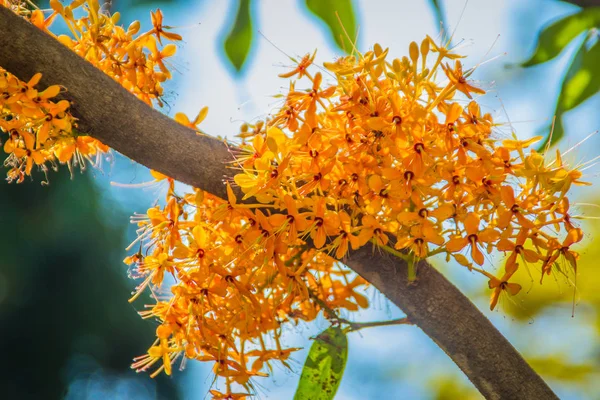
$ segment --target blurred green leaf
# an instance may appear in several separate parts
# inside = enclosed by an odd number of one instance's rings
[[[237,13],[233,25],[226,38],[224,45],[225,52],[229,60],[238,72],[242,69],[249,53],[253,35],[252,23],[250,13],[250,0],[239,0]]]
[[[584,42],[575,54],[563,81],[560,93],[557,102],[555,112],[555,123],[550,145],[557,143],[564,135],[564,127],[562,121],[563,114],[568,111],[576,107],[593,95],[600,91],[600,75],[597,71],[600,64],[600,42],[597,42],[587,49]],[[545,148],[551,136],[549,136],[540,147],[541,149]]]
[[[433,8],[436,21],[436,25],[440,31],[442,28],[448,29],[448,27],[445,22],[444,14],[440,3],[439,0],[430,0],[431,5]]]
[[[586,30],[600,26],[600,7],[593,7],[587,8],[575,14],[570,15],[545,27],[539,35],[535,52],[530,59],[521,64],[524,68],[542,63],[554,58],[574,39]]]
[[[330,0],[326,1],[320,0],[306,0],[306,5],[309,11],[325,22],[338,47],[348,53],[352,52],[353,46],[344,33],[344,29],[353,42],[356,40],[356,18],[351,0]]]
[[[533,358],[527,358],[527,360],[536,372],[545,378],[549,378],[562,381],[564,382],[577,383],[584,381],[596,372],[593,364],[574,364],[570,363],[558,355],[553,355],[553,356]]]
[[[466,400],[476,400],[483,399],[483,396],[471,385],[469,385],[459,378],[449,374],[435,377],[429,382],[429,386],[434,393],[433,395],[433,399],[438,400],[453,400],[457,399]]]
[[[342,378],[347,359],[348,349],[348,344],[346,334],[338,327],[330,327],[317,336],[310,350],[304,365],[294,400],[329,400],[334,398]]]
[[[579,67],[563,84],[562,90],[559,99],[558,107],[565,111],[569,110],[576,107],[600,90],[600,74],[597,73],[600,66],[600,42],[596,42],[588,49],[582,48],[582,59]]]
[[[557,143],[564,135],[564,128],[562,122],[562,115],[565,111],[560,108],[561,101],[559,93],[553,117],[553,126],[545,128],[541,135],[546,135],[546,139],[538,146],[538,150],[542,151],[547,147],[549,142],[551,146]],[[570,63],[561,85],[561,94],[564,87],[565,83],[569,81],[571,77],[575,75],[582,63],[583,53],[585,50],[585,43],[582,43],[574,55]]]

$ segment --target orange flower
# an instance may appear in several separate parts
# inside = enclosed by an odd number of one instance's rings
[[[152,33],[156,35],[156,37],[161,45],[162,45],[161,37],[165,37],[165,38],[170,40],[177,41],[182,40],[182,38],[179,34],[171,33],[164,30],[172,28],[168,26],[163,26],[163,15],[161,10],[157,8],[156,12],[151,12],[151,16],[153,27]]]
[[[521,256],[522,260],[530,263],[534,263],[540,260],[543,257],[535,251],[525,248],[524,245],[529,236],[529,232],[526,228],[522,228],[517,236],[515,243],[505,238],[501,238],[498,242],[496,247],[500,251],[510,251],[511,253],[508,258],[505,265],[505,270],[511,270],[516,269],[516,260],[517,256]]]
[[[298,234],[304,232],[308,226],[308,221],[304,213],[299,213],[296,206],[295,200],[287,194],[284,198],[284,202],[287,211],[287,215],[281,214],[275,214],[268,217],[269,221],[274,227],[278,227],[288,232],[288,240],[293,243],[298,239]]]
[[[466,235],[462,237],[455,237],[449,240],[446,244],[447,251],[452,252],[460,252],[465,246],[469,245],[470,247],[471,258],[479,265],[483,265],[484,261],[484,257],[479,247],[484,243],[488,244],[497,240],[500,236],[498,232],[491,228],[480,230],[480,217],[474,213],[469,213],[464,221],[464,226],[466,233]]]
[[[455,62],[455,67],[453,70],[447,63],[445,66],[441,65],[444,71],[448,77],[453,87],[462,92],[470,99],[472,99],[471,92],[479,94],[485,94],[484,90],[477,88],[473,86],[468,83],[464,74],[463,74],[461,61],[457,60]]]
[[[402,249],[406,248],[410,249],[417,258],[426,258],[429,252],[428,243],[432,243],[440,246],[444,244],[444,239],[431,224],[425,224],[423,225],[416,225],[410,228],[410,236],[403,238],[399,238],[395,246],[398,249]]]
[[[575,228],[568,231],[567,234],[561,245],[555,240],[551,241],[547,256],[546,257],[542,266],[542,275],[540,282],[543,280],[544,274],[551,275],[552,269],[558,258],[562,256],[571,267],[576,274],[577,268],[577,259],[580,257],[578,253],[569,249],[574,244],[582,240],[583,236],[583,231],[579,228]]]
[[[204,121],[208,113],[208,107],[203,107],[192,122],[184,113],[176,113],[174,119],[181,124],[190,128],[196,130],[200,132],[197,126]]]
[[[325,245],[328,235],[331,235],[335,233],[339,226],[339,220],[334,213],[326,212],[326,204],[324,198],[318,198],[312,207],[313,212],[309,213],[312,223],[309,229],[311,238],[313,241],[316,248],[321,248]]]
[[[335,256],[339,259],[343,258],[351,246],[353,250],[361,246],[358,236],[353,234],[360,228],[355,227],[351,218],[347,213],[342,211],[337,214],[337,218],[339,219],[339,235],[332,242],[332,249],[336,249]]]
[[[473,269],[490,278],[488,284],[490,289],[493,289],[490,300],[490,310],[494,310],[498,302],[500,297],[503,292],[507,292],[510,296],[514,296],[519,293],[522,288],[520,284],[509,282],[508,281],[513,275],[516,271],[519,265],[514,265],[513,268],[507,269],[505,273],[501,278],[497,278],[493,275],[485,271],[480,269],[474,268]]]
[[[297,74],[297,79],[300,79],[306,75],[308,67],[312,64],[316,55],[316,49],[311,56],[311,54],[307,54],[298,62],[296,67],[292,70],[286,73],[281,74],[277,75],[282,78],[289,78],[293,77]],[[293,58],[292,61],[296,61]]]

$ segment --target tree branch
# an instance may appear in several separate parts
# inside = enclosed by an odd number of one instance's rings
[[[600,0],[561,0],[578,6],[583,8],[588,7],[595,7],[600,6]]]
[[[226,190],[222,178],[234,175],[225,165],[234,159],[225,143],[214,138],[198,135],[143,103],[110,78],[51,37],[3,7],[0,7],[0,65],[25,81],[37,72],[43,72],[42,85],[61,84],[68,89],[65,97],[72,102],[74,115],[79,118],[79,129],[87,133],[139,163],[193,186],[201,188],[219,197],[226,198]],[[408,263],[386,254],[374,254],[369,245],[352,252],[344,262],[383,293],[388,298],[405,312],[410,322],[418,326],[447,353],[487,399],[531,398],[542,399],[557,399],[555,395],[512,346],[468,299],[440,273],[425,261],[419,262],[417,284],[408,284]]]

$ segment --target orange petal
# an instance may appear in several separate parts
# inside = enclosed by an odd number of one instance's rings
[[[463,249],[468,243],[468,242],[467,238],[459,237],[455,238],[453,238],[449,240],[446,244],[446,249],[450,252],[457,252]]]
[[[471,245],[471,256],[475,263],[476,262],[480,266],[484,264],[484,258],[483,254],[476,243],[475,243]]]
[[[458,103],[453,103],[450,107],[446,115],[446,119],[445,124],[453,123],[459,118],[462,113],[463,109]]]
[[[47,99],[52,98],[58,95],[59,94],[61,89],[59,85],[54,85],[49,87],[45,90],[43,92],[39,93],[39,97],[43,99]]]
[[[493,292],[490,299],[490,310],[494,310],[494,309],[498,302],[501,291],[501,289],[497,288],[493,291]]]
[[[502,186],[501,189],[501,197],[507,208],[511,208],[515,203],[514,189],[510,186]]]
[[[164,57],[168,57],[173,56],[176,52],[177,48],[176,45],[172,44],[168,44],[162,49],[161,54]]]
[[[569,231],[563,243],[563,247],[567,247],[582,240],[583,236],[583,231],[579,228],[574,228]]]
[[[474,213],[469,213],[465,219],[464,224],[466,231],[469,235],[478,233],[479,227],[480,219],[478,215]]]
[[[519,293],[522,287],[519,284],[515,283],[507,283],[505,286],[505,290],[512,296],[513,296]]]

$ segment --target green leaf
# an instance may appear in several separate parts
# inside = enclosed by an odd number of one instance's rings
[[[575,14],[570,15],[545,27],[539,35],[536,50],[529,60],[521,64],[524,68],[542,63],[552,59],[558,55],[566,46],[569,43],[583,32],[594,27],[600,26],[600,7],[591,7],[583,10]]]
[[[584,42],[575,54],[563,81],[555,111],[555,124],[550,145],[557,143],[564,135],[564,128],[562,122],[562,118],[564,113],[576,107],[593,95],[600,91],[600,76],[597,72],[600,61],[600,42],[597,42],[587,49]],[[545,148],[548,143],[549,136],[541,146],[541,149]]]
[[[317,335],[310,350],[303,368],[298,387],[293,400],[330,400],[334,398],[342,378],[347,359],[348,349],[348,342],[345,332],[339,327],[331,327]]]
[[[344,31],[344,29],[353,42],[356,40],[356,19],[351,0],[306,0],[306,5],[308,10],[319,18],[328,26],[329,30],[338,47],[347,53],[351,53],[353,49],[353,45],[348,39]]]
[[[252,41],[253,33],[250,11],[250,0],[239,0],[237,13],[232,27],[226,38],[224,45],[225,52],[229,60],[238,72],[242,69],[249,53]]]
[[[597,73],[600,66],[600,42],[596,42],[588,49],[583,49],[582,59],[580,66],[563,84],[559,101],[559,107],[565,111],[570,110],[576,107],[600,90],[600,74]]]

